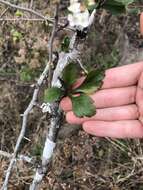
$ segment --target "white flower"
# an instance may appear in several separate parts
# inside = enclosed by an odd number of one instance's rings
[[[95,1],[93,0],[88,0],[88,5],[91,6],[95,4]]]
[[[81,28],[84,28],[89,26],[91,19],[90,20],[90,15],[88,10],[84,5],[83,3],[83,6],[81,2],[80,4],[78,0],[70,0],[70,7],[69,5],[68,9],[71,13],[68,16],[68,20],[71,27],[77,27],[77,26]],[[95,4],[95,1],[93,0],[88,0],[88,5],[90,6]]]
[[[68,10],[74,14],[79,13],[80,13],[80,3],[76,2],[73,3],[72,2],[68,8]]]
[[[77,3],[79,1],[77,0],[70,0],[70,4],[72,5],[73,3]]]
[[[70,26],[74,27],[75,26],[82,26],[84,28],[88,26],[89,20],[89,15],[90,17],[88,10],[85,11],[81,13],[71,14],[68,15],[68,19],[70,24]]]
[[[43,103],[40,108],[41,108],[43,113],[49,112],[50,114],[51,112],[50,104],[48,103]]]

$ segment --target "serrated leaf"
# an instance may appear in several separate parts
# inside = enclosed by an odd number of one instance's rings
[[[84,94],[79,95],[81,96],[74,96],[74,97],[72,96],[71,98],[73,111],[76,116],[78,117],[82,117],[86,116],[87,117],[91,117],[96,114],[96,109],[93,103],[93,100],[88,96]]]
[[[104,78],[104,70],[100,69],[95,69],[97,70],[93,70],[89,72],[87,76],[83,82],[79,87],[74,90],[75,92],[79,92],[80,94],[80,92],[89,94],[94,92],[98,90],[101,86],[103,82],[102,82]]]
[[[56,101],[60,99],[63,95],[64,93],[60,88],[56,87],[51,87],[53,88],[46,89],[44,93],[44,101],[47,102],[51,103]]]
[[[78,73],[77,71],[77,67],[76,67],[75,63],[72,63],[72,62],[68,64],[65,68],[63,72],[62,77],[63,80],[67,86],[70,86],[76,82]]]

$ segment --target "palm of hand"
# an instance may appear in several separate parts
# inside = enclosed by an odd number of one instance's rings
[[[97,92],[91,96],[94,101],[97,108],[97,114],[90,118],[78,118],[73,114],[70,101],[67,97],[61,102],[61,106],[66,112],[66,118],[69,123],[76,124],[82,124],[84,130],[89,133],[93,135],[105,137],[122,138],[129,137],[127,138],[143,137],[143,128],[142,124],[143,120],[142,118],[143,110],[143,62],[133,64],[111,69],[107,70],[106,75],[102,89]]]

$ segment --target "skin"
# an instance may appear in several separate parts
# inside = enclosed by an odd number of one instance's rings
[[[84,130],[88,133],[93,135],[102,137],[121,138],[143,138],[143,62],[137,62],[139,63],[132,64],[110,69],[106,71],[104,80],[103,85],[101,89],[95,93],[91,95],[92,100],[93,99],[97,109],[97,114],[90,118],[80,118],[76,117],[72,111],[72,105],[70,99],[66,97],[61,102],[61,107],[66,113],[66,120],[71,124],[81,124]],[[80,79],[76,85],[79,85],[83,79]]]

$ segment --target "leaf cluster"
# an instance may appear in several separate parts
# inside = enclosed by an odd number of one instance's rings
[[[104,78],[104,71],[102,68],[89,71],[84,77],[84,81],[76,87],[75,88],[74,85],[77,81],[78,76],[79,78],[79,74],[76,63],[69,63],[62,73],[61,81],[62,85],[62,88],[54,87],[45,90],[44,100],[47,102],[51,103],[55,101],[60,101],[63,97],[67,96],[71,99],[73,112],[78,117],[85,117],[83,116],[90,117],[94,115],[95,115],[96,111],[95,104],[94,106],[93,101],[89,95],[96,91],[101,87],[103,78]]]

